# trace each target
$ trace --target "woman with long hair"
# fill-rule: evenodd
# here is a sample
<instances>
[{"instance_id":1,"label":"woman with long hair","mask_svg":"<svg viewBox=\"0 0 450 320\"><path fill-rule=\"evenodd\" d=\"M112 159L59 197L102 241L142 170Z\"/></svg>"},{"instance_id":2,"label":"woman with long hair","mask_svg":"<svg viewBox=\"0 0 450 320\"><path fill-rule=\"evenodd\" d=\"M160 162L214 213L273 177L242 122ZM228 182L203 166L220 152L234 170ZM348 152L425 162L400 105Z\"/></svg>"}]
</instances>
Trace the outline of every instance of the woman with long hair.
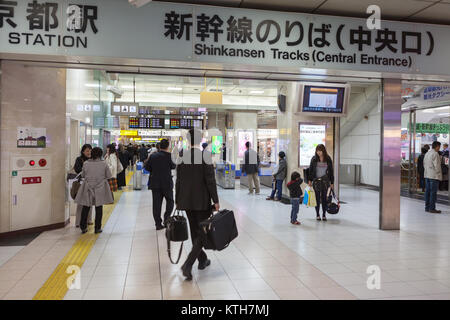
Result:
<instances>
[{"instance_id":1,"label":"woman with long hair","mask_svg":"<svg viewBox=\"0 0 450 320\"><path fill-rule=\"evenodd\" d=\"M106 165L107 165L110 171L112 176L109 180L110 186L111 184L111 190L114 191L118 191L117 174L122 170L119 170L119 159L117 155L117 152L114 144L109 144L107 146L105 158ZM120 167L122 167L121 163Z\"/></svg>"},{"instance_id":2,"label":"woman with long hair","mask_svg":"<svg viewBox=\"0 0 450 320\"><path fill-rule=\"evenodd\" d=\"M82 171L83 166L84 162L90 159L91 157L92 146L89 144L84 144L82 147L80 154L76 159L74 166L74 170L76 174L80 174ZM80 224L82 207L83 206L77 205L76 214L76 219L75 224L76 228L78 228ZM88 219L88 224L91 225L93 224L92 219L92 209L89 210Z\"/></svg>"},{"instance_id":3,"label":"woman with long hair","mask_svg":"<svg viewBox=\"0 0 450 320\"><path fill-rule=\"evenodd\" d=\"M316 148L315 155L312 157L309 169L308 183L310 187L312 186L315 192L317 204L315 208L316 210L316 218L319 222L320 220L327 221L326 215L327 205L327 192L329 187L334 188L334 177L333 164L330 156L329 156L325 147L323 144L318 144ZM322 220L320 217L320 205L322 205Z\"/></svg>"}]
</instances>

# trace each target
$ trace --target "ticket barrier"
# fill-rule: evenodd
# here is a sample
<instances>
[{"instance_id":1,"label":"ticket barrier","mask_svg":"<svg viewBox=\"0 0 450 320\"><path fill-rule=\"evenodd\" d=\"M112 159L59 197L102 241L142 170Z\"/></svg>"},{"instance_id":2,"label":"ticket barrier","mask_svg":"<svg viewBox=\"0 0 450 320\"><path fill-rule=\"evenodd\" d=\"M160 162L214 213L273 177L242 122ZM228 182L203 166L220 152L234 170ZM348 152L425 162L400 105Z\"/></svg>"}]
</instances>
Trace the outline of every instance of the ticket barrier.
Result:
<instances>
[{"instance_id":1,"label":"ticket barrier","mask_svg":"<svg viewBox=\"0 0 450 320\"><path fill-rule=\"evenodd\" d=\"M217 163L216 166L216 184L225 189L234 189L235 187L235 182L236 174L235 165L231 164L223 163Z\"/></svg>"}]
</instances>

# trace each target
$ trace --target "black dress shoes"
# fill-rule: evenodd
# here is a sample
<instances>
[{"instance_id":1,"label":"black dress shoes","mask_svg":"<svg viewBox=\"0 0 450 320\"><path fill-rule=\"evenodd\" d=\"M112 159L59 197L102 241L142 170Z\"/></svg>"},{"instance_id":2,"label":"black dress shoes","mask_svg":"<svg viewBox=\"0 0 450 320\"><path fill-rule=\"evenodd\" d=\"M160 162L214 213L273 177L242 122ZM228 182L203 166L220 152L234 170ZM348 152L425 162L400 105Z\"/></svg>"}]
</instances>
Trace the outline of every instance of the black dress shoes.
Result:
<instances>
[{"instance_id":1,"label":"black dress shoes","mask_svg":"<svg viewBox=\"0 0 450 320\"><path fill-rule=\"evenodd\" d=\"M199 262L198 267L199 270L203 270L211 264L211 261L208 259L202 263Z\"/></svg>"},{"instance_id":2,"label":"black dress shoes","mask_svg":"<svg viewBox=\"0 0 450 320\"><path fill-rule=\"evenodd\" d=\"M165 228L163 225L158 225L160 226L156 226L156 230L161 230Z\"/></svg>"},{"instance_id":3,"label":"black dress shoes","mask_svg":"<svg viewBox=\"0 0 450 320\"><path fill-rule=\"evenodd\" d=\"M193 277L192 276L191 269L188 269L184 264L181 268L183 276L187 278L186 279L187 281L191 281Z\"/></svg>"},{"instance_id":4,"label":"black dress shoes","mask_svg":"<svg viewBox=\"0 0 450 320\"><path fill-rule=\"evenodd\" d=\"M86 232L89 230L85 229L83 231L82 229L82 234L88 233Z\"/></svg>"},{"instance_id":5,"label":"black dress shoes","mask_svg":"<svg viewBox=\"0 0 450 320\"><path fill-rule=\"evenodd\" d=\"M102 233L102 229L96 229L95 232L95 234Z\"/></svg>"}]
</instances>

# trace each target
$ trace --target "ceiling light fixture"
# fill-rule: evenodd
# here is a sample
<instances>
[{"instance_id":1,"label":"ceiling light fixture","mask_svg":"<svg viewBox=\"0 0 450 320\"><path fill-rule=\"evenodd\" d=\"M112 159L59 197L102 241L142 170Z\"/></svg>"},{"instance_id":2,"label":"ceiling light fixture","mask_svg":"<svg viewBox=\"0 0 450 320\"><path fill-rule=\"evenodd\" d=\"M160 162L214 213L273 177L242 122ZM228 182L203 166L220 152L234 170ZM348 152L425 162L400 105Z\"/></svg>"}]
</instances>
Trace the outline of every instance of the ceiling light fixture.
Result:
<instances>
[{"instance_id":1,"label":"ceiling light fixture","mask_svg":"<svg viewBox=\"0 0 450 320\"><path fill-rule=\"evenodd\" d=\"M183 89L179 87L168 87L167 90L174 91L180 91Z\"/></svg>"},{"instance_id":2,"label":"ceiling light fixture","mask_svg":"<svg viewBox=\"0 0 450 320\"><path fill-rule=\"evenodd\" d=\"M249 94L262 94L265 92L261 90L253 90L249 92L251 93Z\"/></svg>"},{"instance_id":3,"label":"ceiling light fixture","mask_svg":"<svg viewBox=\"0 0 450 320\"><path fill-rule=\"evenodd\" d=\"M102 86L98 84L85 84L86 87L98 88Z\"/></svg>"}]
</instances>

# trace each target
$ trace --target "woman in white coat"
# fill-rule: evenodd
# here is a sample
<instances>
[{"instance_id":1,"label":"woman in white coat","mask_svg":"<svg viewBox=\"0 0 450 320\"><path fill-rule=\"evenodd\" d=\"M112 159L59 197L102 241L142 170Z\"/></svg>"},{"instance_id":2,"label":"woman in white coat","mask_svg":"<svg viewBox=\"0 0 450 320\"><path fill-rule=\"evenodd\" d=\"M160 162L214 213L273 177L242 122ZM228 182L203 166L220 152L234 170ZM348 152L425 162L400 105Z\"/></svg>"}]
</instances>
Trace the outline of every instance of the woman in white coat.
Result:
<instances>
[{"instance_id":1,"label":"woman in white coat","mask_svg":"<svg viewBox=\"0 0 450 320\"><path fill-rule=\"evenodd\" d=\"M111 144L107 146L107 148L105 158L106 165L107 165L111 173L112 177L109 181L111 188L112 191L118 191L117 174L120 173L123 169L123 168L119 160L116 149L114 144Z\"/></svg>"}]
</instances>

